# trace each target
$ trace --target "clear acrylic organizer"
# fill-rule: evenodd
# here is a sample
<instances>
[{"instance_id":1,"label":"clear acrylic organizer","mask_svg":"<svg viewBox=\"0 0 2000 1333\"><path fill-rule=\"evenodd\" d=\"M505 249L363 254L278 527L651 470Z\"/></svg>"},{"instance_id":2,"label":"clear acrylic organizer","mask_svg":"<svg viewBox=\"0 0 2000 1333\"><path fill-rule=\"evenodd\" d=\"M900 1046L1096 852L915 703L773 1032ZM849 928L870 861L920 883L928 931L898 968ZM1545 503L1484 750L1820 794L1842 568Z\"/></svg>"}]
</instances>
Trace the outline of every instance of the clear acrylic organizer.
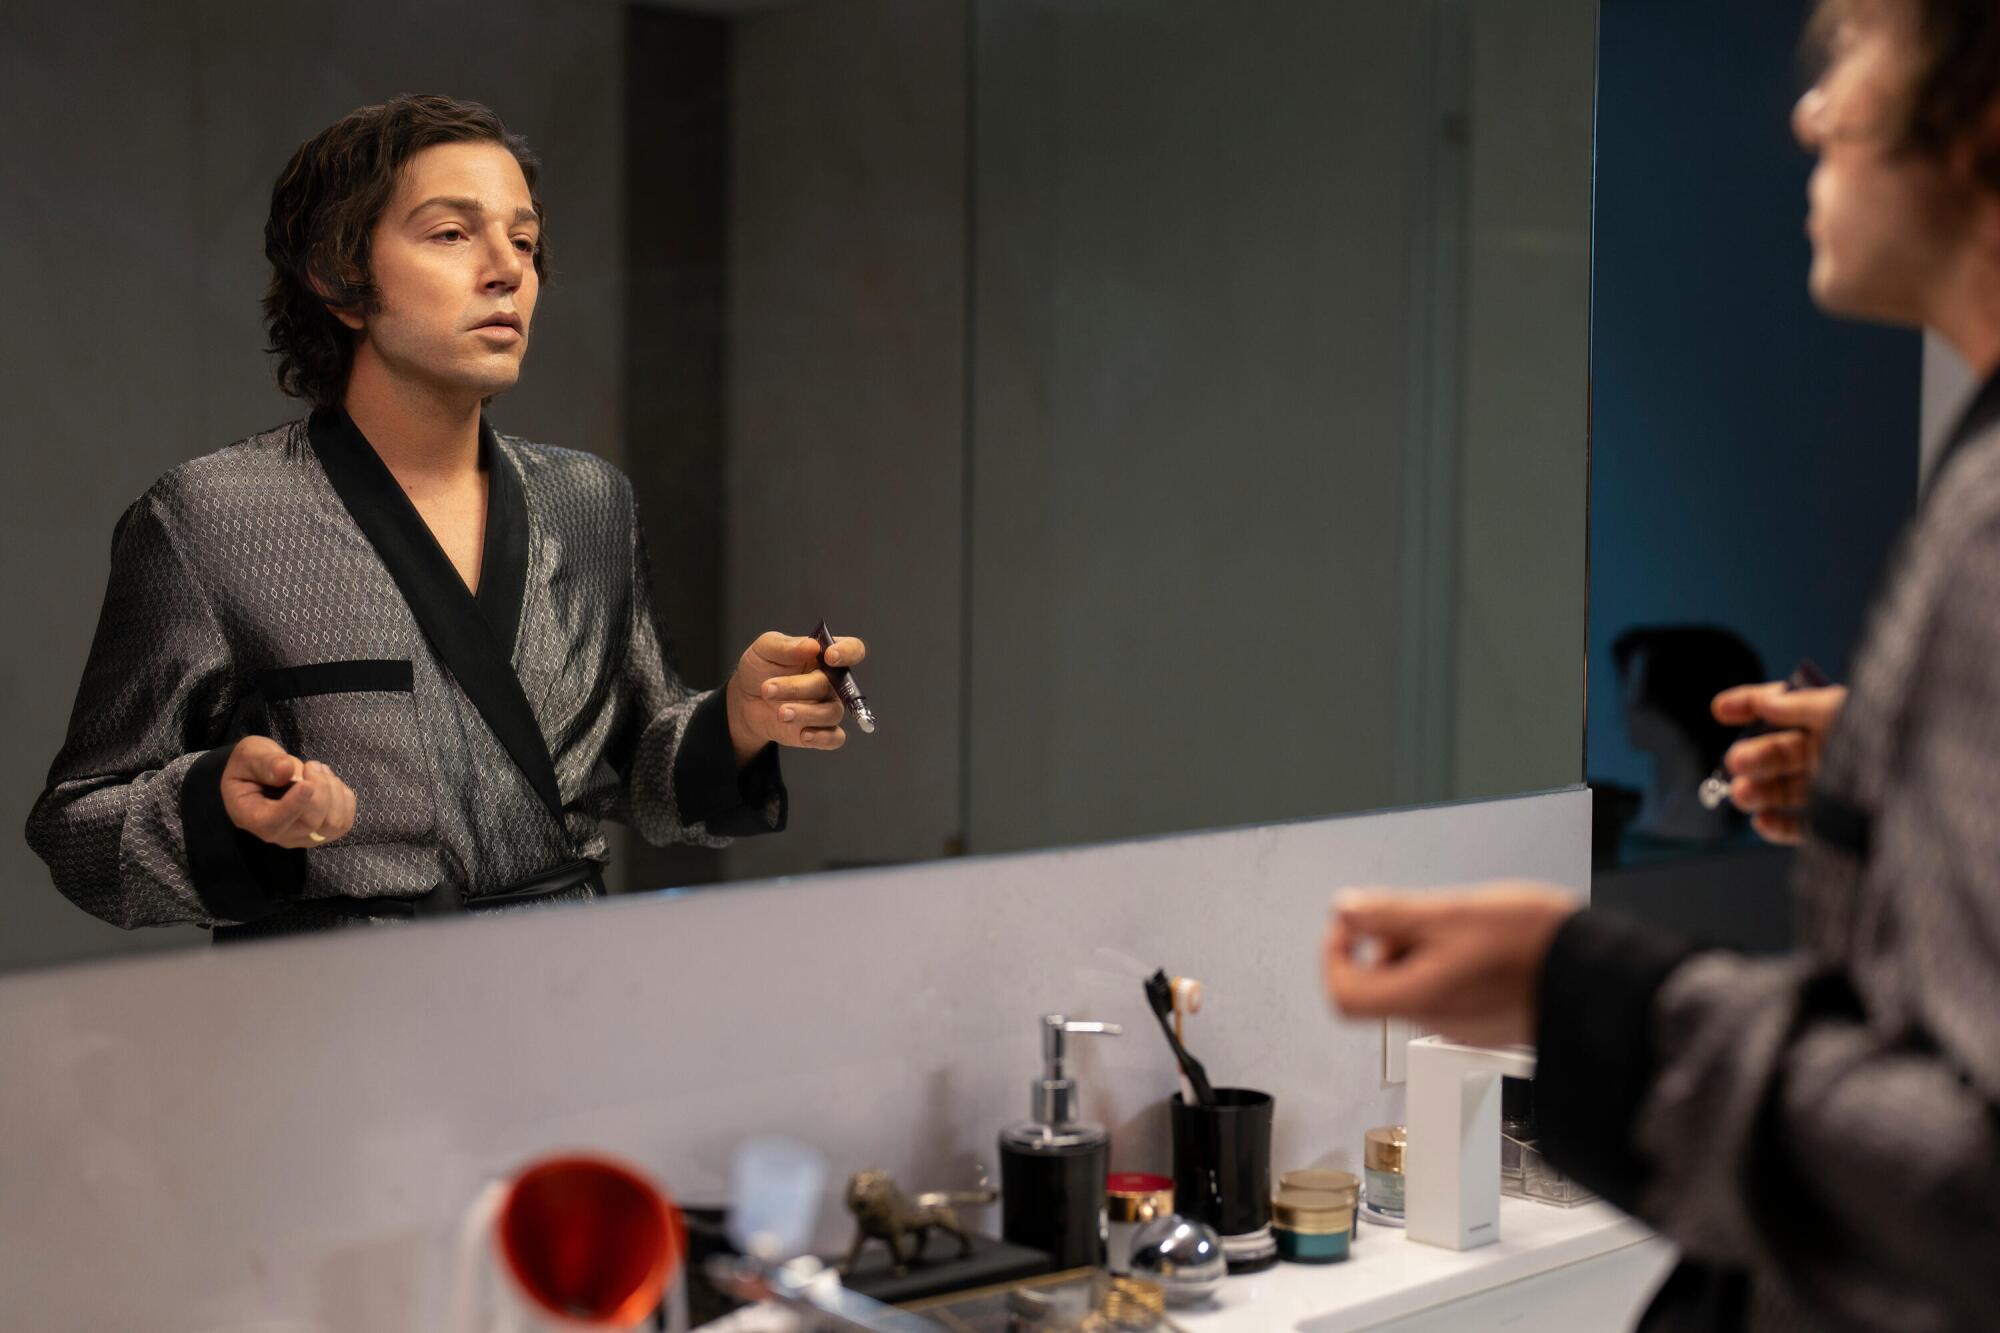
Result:
<instances>
[{"instance_id":1,"label":"clear acrylic organizer","mask_svg":"<svg viewBox=\"0 0 2000 1333\"><path fill-rule=\"evenodd\" d=\"M1565 1175L1541 1153L1534 1141L1521 1139L1503 1133L1501 1187L1503 1194L1561 1207L1571 1207L1594 1200L1599 1196Z\"/></svg>"}]
</instances>

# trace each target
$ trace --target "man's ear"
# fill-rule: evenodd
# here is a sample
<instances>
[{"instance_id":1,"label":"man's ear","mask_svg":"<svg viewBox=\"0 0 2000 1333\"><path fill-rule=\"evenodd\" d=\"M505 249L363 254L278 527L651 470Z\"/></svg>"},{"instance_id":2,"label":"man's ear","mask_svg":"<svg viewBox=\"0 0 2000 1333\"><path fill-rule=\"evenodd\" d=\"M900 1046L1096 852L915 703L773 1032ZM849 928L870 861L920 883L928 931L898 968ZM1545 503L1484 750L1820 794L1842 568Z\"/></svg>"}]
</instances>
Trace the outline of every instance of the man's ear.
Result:
<instances>
[{"instance_id":1,"label":"man's ear","mask_svg":"<svg viewBox=\"0 0 2000 1333\"><path fill-rule=\"evenodd\" d=\"M335 305L329 294L327 284L318 273L312 273L309 280L316 294L320 296L328 312L341 323L352 331L359 332L363 330L365 321L358 307Z\"/></svg>"},{"instance_id":2,"label":"man's ear","mask_svg":"<svg viewBox=\"0 0 2000 1333\"><path fill-rule=\"evenodd\" d=\"M2000 96L1990 101L1983 116L1950 153L1950 167L1953 178L1969 189L1972 225L1977 243L1989 256L2000 257Z\"/></svg>"}]
</instances>

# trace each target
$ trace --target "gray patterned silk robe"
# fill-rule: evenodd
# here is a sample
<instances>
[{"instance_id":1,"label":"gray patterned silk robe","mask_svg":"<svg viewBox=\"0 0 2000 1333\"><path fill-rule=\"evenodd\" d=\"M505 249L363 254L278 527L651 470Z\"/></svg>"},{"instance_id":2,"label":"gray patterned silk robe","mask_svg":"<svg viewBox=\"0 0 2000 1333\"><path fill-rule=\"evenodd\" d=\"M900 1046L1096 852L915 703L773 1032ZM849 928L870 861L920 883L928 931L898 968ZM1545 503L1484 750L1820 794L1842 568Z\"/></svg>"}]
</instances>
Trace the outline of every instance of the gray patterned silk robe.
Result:
<instances>
[{"instance_id":1,"label":"gray patterned silk robe","mask_svg":"<svg viewBox=\"0 0 2000 1333\"><path fill-rule=\"evenodd\" d=\"M1777 960L1701 951L1602 913L1579 913L1560 933L1542 976L1537 1113L1548 1149L1564 1165L1680 1244L1687 1262L1667 1283L1643 1327L1932 1331L2000 1328L2000 376L1974 400L1899 547L1853 666L1851 694L1829 742L1807 816L1809 834L1795 867L1799 951Z\"/></svg>"},{"instance_id":2,"label":"gray patterned silk robe","mask_svg":"<svg viewBox=\"0 0 2000 1333\"><path fill-rule=\"evenodd\" d=\"M169 472L128 510L117 526L108 589L66 740L28 823L28 837L63 893L88 912L126 928L184 921L260 934L592 893L607 849L599 821L624 819L650 840L709 843L783 827L787 802L773 746L739 774L720 694L694 692L679 680L653 623L645 556L628 481L596 456L499 437L482 423L481 458L490 491L478 596L469 591L391 474L346 414L333 411L256 436ZM345 838L301 852L278 849L234 828L221 807L219 776L232 744L244 734L269 735L297 756L326 762L356 793L355 825Z\"/></svg>"}]
</instances>

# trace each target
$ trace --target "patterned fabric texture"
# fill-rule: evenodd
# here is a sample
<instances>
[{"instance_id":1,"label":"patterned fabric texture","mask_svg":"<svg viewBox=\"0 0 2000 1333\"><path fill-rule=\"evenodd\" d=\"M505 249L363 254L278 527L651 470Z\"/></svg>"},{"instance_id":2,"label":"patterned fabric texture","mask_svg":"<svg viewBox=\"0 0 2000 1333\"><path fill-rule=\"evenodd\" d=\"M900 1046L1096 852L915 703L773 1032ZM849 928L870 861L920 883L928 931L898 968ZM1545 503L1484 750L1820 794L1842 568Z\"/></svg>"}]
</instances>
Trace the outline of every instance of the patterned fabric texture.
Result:
<instances>
[{"instance_id":1,"label":"patterned fabric texture","mask_svg":"<svg viewBox=\"0 0 2000 1333\"><path fill-rule=\"evenodd\" d=\"M1637 1129L1655 1172L1643 1214L1698 1262L1751 1273L1748 1325L1757 1329L1966 1330L2000 1325L2000 758L2000 428L1988 421L1946 461L1903 539L1855 660L1850 697L1827 748L1814 805L1846 817L1818 819L1795 867L1801 951L1780 961L1700 954L1669 976L1656 1005L1657 1076Z\"/></svg>"},{"instance_id":2,"label":"patterned fabric texture","mask_svg":"<svg viewBox=\"0 0 2000 1333\"><path fill-rule=\"evenodd\" d=\"M630 485L614 467L591 455L499 437L498 446L519 477L527 509L526 578L511 660L554 762L563 811L559 821L438 658L383 561L342 503L299 421L178 467L133 504L116 527L109 586L65 743L28 824L29 841L52 868L57 888L88 912L124 927L177 922L224 925L192 880L179 800L184 777L201 754L252 733L269 735L297 755L326 762L356 793L356 821L349 836L307 852L300 898L418 895L450 882L468 902L565 861L605 858L604 818L627 820L651 841L725 842L679 814L673 772L680 741L704 695L677 679L655 629ZM262 698L258 673L275 668L381 661L410 664L411 688Z\"/></svg>"}]
</instances>

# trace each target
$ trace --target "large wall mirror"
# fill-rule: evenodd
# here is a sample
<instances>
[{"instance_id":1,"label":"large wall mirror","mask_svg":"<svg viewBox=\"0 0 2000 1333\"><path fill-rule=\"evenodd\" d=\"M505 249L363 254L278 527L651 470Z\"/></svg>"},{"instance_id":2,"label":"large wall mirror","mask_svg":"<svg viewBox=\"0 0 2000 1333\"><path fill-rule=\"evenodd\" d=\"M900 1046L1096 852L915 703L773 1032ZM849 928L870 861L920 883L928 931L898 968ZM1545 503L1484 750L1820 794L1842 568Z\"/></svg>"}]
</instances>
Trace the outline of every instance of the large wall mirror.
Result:
<instances>
[{"instance_id":1,"label":"large wall mirror","mask_svg":"<svg viewBox=\"0 0 2000 1333\"><path fill-rule=\"evenodd\" d=\"M607 456L632 477L646 521L660 615L691 683L715 685L758 631L831 625L870 642L863 682L882 724L835 755L787 753L790 828L720 850L614 841L617 888L643 890L1054 846L1562 787L1582 781L1595 0L825 0L620 4L606 0L358 1L333 7L31 4L0 55L0 99L22 130L0 216L13 317L0 325L17 477L5 500L7 807L23 818L61 740L104 586L107 541L118 513L166 468L303 412L274 389L258 310L269 187L295 144L353 107L404 91L439 91L488 103L538 150L556 262L521 385L490 407L500 430ZM0 965L29 966L159 944L206 943L191 927L122 935L63 900L18 835L5 842Z\"/></svg>"}]
</instances>

